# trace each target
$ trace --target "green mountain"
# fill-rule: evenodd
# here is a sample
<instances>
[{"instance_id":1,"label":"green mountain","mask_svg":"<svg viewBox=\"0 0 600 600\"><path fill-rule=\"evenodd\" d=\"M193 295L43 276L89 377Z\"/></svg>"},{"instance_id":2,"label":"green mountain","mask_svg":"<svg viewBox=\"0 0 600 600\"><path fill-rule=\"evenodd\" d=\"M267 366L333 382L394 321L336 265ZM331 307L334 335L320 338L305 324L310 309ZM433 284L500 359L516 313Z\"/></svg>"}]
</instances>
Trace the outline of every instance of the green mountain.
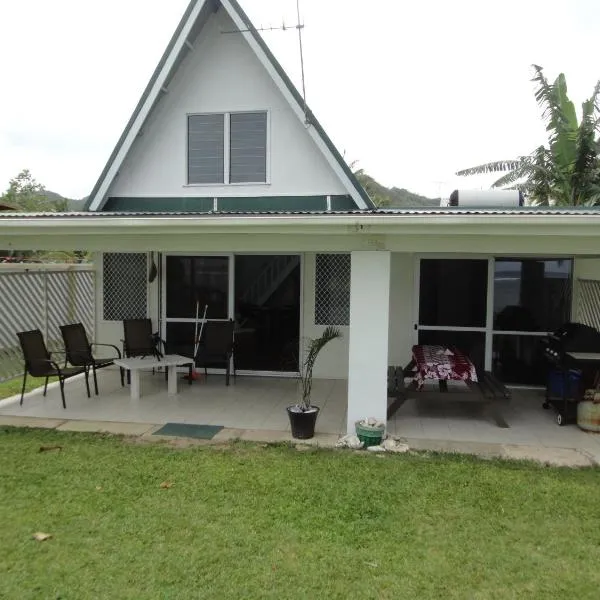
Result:
<instances>
[{"instance_id":1,"label":"green mountain","mask_svg":"<svg viewBox=\"0 0 600 600\"><path fill-rule=\"evenodd\" d=\"M355 172L356 177L367 192L376 205L381 207L398 208L425 207L439 207L440 203L440 198L434 199L413 193L403 188L399 188L395 187L389 188L379 183L372 177L367 174L361 169Z\"/></svg>"}]
</instances>

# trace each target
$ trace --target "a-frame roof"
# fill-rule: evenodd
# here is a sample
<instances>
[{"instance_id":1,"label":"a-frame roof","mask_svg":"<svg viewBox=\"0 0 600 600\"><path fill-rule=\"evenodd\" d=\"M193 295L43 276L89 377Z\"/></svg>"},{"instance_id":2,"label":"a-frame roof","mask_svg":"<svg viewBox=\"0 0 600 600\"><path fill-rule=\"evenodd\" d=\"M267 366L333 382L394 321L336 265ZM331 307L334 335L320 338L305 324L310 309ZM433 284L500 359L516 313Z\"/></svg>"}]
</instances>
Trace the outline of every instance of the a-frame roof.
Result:
<instances>
[{"instance_id":1,"label":"a-frame roof","mask_svg":"<svg viewBox=\"0 0 600 600\"><path fill-rule=\"evenodd\" d=\"M306 107L300 94L236 0L191 0L144 92L91 193L85 205L85 210L100 210L105 202L108 191L144 123L163 94L190 46L190 38L197 36L212 13L222 7L230 17L290 105L297 118L309 125L306 129L356 204L359 209L372 209L374 205L365 191L310 109Z\"/></svg>"}]
</instances>

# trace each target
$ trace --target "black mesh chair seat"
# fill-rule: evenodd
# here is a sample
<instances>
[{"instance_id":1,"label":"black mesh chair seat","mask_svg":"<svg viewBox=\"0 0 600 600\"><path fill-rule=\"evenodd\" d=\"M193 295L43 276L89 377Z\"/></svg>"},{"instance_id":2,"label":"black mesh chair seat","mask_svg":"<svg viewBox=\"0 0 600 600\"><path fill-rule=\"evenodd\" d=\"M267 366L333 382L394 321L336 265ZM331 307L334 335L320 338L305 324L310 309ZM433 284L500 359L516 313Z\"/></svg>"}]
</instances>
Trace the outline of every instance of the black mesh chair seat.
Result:
<instances>
[{"instance_id":1,"label":"black mesh chair seat","mask_svg":"<svg viewBox=\"0 0 600 600\"><path fill-rule=\"evenodd\" d=\"M92 370L96 395L98 395L98 387L96 370L114 364L114 359L121 358L121 352L117 347L111 344L90 343L87 336L84 326L80 323L65 325L60 327L65 347L65 351L67 360L71 365L78 367L85 367L88 371ZM96 358L93 354L93 347L107 347L112 349L116 355L112 357L104 358ZM122 367L120 370L121 385L124 386L124 373Z\"/></svg>"},{"instance_id":2,"label":"black mesh chair seat","mask_svg":"<svg viewBox=\"0 0 600 600\"><path fill-rule=\"evenodd\" d=\"M224 368L226 373L226 385L230 384L230 373L234 355L234 320L227 321L210 321L206 323L203 333L203 338L200 342L195 359L196 366L203 368L207 377L207 367L217 367ZM234 364L233 374L235 380L235 365Z\"/></svg>"},{"instance_id":3,"label":"black mesh chair seat","mask_svg":"<svg viewBox=\"0 0 600 600\"><path fill-rule=\"evenodd\" d=\"M48 380L51 376L56 376L59 380L63 408L66 408L64 389L64 381L69 378L84 373L88 398L90 396L89 381L87 368L79 366L66 367L62 367L52 359L52 354L48 351L40 330L33 330L31 331L17 333L22 350L25 362L23 383L20 403L22 406L26 383L28 374L34 377L45 377L44 391L43 395L46 396Z\"/></svg>"}]
</instances>

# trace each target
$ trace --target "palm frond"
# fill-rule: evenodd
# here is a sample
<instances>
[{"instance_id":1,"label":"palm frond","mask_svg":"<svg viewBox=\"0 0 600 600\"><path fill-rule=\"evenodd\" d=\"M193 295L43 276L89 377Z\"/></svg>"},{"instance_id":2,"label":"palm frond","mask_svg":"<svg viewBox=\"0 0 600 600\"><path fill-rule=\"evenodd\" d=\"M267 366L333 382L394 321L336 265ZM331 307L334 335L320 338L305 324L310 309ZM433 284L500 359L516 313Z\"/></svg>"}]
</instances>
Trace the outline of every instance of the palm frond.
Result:
<instances>
[{"instance_id":1,"label":"palm frond","mask_svg":"<svg viewBox=\"0 0 600 600\"><path fill-rule=\"evenodd\" d=\"M302 400L304 409L310 408L310 400L312 388L312 383L313 369L317 358L322 349L330 342L335 339L342 337L341 331L336 326L327 326L319 338L312 339L308 340L306 355L301 370L300 375L302 386Z\"/></svg>"},{"instance_id":2,"label":"palm frond","mask_svg":"<svg viewBox=\"0 0 600 600\"><path fill-rule=\"evenodd\" d=\"M506 160L494 161L473 167L456 172L456 176L468 176L512 171L519 168L520 164L520 159L510 159Z\"/></svg>"}]
</instances>

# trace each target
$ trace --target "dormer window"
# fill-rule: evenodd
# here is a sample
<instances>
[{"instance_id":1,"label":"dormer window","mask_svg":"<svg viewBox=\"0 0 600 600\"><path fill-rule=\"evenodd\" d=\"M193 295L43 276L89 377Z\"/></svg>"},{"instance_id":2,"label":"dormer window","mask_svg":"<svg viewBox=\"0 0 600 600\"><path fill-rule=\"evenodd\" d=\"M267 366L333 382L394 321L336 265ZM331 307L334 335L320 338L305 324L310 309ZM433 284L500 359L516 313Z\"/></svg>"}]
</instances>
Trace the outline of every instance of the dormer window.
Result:
<instances>
[{"instance_id":1,"label":"dormer window","mask_svg":"<svg viewBox=\"0 0 600 600\"><path fill-rule=\"evenodd\" d=\"M267 134L268 120L266 111L259 112L245 112L198 114L188 116L188 185L221 184L267 183Z\"/></svg>"}]
</instances>

